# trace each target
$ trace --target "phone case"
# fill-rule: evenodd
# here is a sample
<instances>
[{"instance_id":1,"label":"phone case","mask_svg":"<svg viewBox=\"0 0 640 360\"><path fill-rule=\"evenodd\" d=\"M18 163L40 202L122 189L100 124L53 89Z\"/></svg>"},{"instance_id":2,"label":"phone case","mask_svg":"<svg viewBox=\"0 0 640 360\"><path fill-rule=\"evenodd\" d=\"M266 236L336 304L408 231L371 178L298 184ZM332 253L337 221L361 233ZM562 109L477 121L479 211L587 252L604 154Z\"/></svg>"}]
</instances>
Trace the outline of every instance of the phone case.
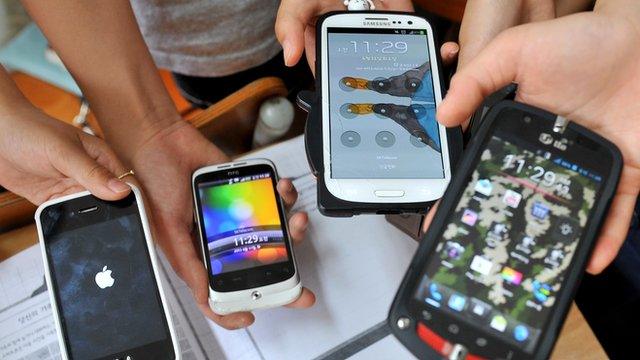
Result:
<instances>
[{"instance_id":1,"label":"phone case","mask_svg":"<svg viewBox=\"0 0 640 360\"><path fill-rule=\"evenodd\" d=\"M397 292L389 313L387 321L393 334L411 351L420 358L440 358L438 354L419 339L415 330L417 319L411 318L407 305L413 296L413 292L418 282L427 258L438 239L439 230L447 225L446 218L448 214L456 205L456 196L466 185L465 181L473 169L472 165L485 137L489 135L490 128L501 109L511 107L521 109L541 117L556 119L557 116L544 110L505 99L492 107L478 128L478 132L469 143L468 149L461 160L457 171L444 195L428 231L424 235L416 253ZM538 343L536 352L531 357L537 359L546 359L550 354L569 310L597 236L613 197L619 178L622 166L622 155L614 144L580 125L570 122L568 128L605 147L612 155L612 173L607 183L603 184L601 196L595 204L593 220L586 226L582 245L575 251L573 268L567 272L565 290L557 299L557 307L550 317L549 322ZM409 317L411 322L410 326L402 331L396 324L401 317Z\"/></svg>"},{"instance_id":2,"label":"phone case","mask_svg":"<svg viewBox=\"0 0 640 360\"><path fill-rule=\"evenodd\" d=\"M62 325L60 321L60 313L56 298L53 292L53 284L49 270L50 266L48 261L40 217L42 211L48 206L92 194L88 191L81 192L50 200L42 204L38 207L34 216L37 227L41 252L44 264L46 282L53 313L61 356L64 360L68 359L68 353L63 334ZM151 230L145 208L141 192L135 185L128 183L131 187L136 199L140 213L140 217L155 278L159 291L162 304L172 340L176 360L180 360L182 358L176 333L170 312L168 302L165 297L161 278L159 273L157 256L155 250L155 245L151 234Z\"/></svg>"},{"instance_id":3,"label":"phone case","mask_svg":"<svg viewBox=\"0 0 640 360\"><path fill-rule=\"evenodd\" d=\"M323 100L321 96L322 92L321 81L316 81L316 92L306 91L300 92L297 97L297 103L304 110L308 112L305 128L305 148L310 167L317 180L317 205L320 212L325 216L338 217L348 217L366 213L381 214L426 213L435 202L405 203L366 203L345 201L334 196L329 192L324 183L323 166L322 115L321 105ZM462 151L462 135L460 127L447 128L447 138L449 149L450 168L453 175L457 163ZM325 14L318 19L316 34L316 55L321 53L321 27L324 20L330 16L349 12L339 11ZM441 89L444 98L445 88L443 84L442 65L438 56L438 67ZM321 71L320 56L318 55L315 66L316 70L316 79L320 78ZM376 11L357 12L360 13L370 13L379 15L384 13ZM399 12L385 12L391 14L410 14Z\"/></svg>"}]
</instances>

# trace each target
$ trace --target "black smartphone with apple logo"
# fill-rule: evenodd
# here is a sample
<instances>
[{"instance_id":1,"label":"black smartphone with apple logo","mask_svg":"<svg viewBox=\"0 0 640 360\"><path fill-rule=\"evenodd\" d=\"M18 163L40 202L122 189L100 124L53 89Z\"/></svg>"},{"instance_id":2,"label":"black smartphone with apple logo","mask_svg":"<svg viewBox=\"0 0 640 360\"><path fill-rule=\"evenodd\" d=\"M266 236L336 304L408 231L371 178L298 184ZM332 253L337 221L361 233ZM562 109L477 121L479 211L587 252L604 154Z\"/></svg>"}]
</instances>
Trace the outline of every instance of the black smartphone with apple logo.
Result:
<instances>
[{"instance_id":1,"label":"black smartphone with apple logo","mask_svg":"<svg viewBox=\"0 0 640 360\"><path fill-rule=\"evenodd\" d=\"M46 202L37 209L36 218L45 268L45 273L63 359L180 359L178 345L156 264L156 257L149 227L139 190L132 186L132 193L122 200L111 202L100 200L86 191Z\"/></svg>"}]
</instances>

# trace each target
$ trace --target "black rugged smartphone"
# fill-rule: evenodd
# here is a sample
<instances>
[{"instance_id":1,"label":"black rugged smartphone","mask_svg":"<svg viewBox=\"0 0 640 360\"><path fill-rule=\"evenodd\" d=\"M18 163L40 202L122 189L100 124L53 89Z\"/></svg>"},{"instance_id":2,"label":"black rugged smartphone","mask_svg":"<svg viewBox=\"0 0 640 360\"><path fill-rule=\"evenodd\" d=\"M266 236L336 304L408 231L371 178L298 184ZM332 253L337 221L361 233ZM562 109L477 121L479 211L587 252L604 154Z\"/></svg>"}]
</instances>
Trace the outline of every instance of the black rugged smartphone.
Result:
<instances>
[{"instance_id":1,"label":"black rugged smartphone","mask_svg":"<svg viewBox=\"0 0 640 360\"><path fill-rule=\"evenodd\" d=\"M393 334L419 358L476 359L543 359L549 356L567 313L616 187L622 167L622 157L615 145L583 127L540 109L511 101L502 101L491 109L465 154L457 171L396 295L388 318Z\"/></svg>"}]
</instances>

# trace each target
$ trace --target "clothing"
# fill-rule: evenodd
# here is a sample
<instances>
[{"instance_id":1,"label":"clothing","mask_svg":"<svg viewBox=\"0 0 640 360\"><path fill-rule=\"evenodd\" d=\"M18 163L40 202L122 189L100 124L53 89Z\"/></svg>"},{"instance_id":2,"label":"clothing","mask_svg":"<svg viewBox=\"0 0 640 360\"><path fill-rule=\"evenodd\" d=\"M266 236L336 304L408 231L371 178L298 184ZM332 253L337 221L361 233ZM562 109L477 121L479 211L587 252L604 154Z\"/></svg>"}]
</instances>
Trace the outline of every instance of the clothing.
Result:
<instances>
[{"instance_id":1,"label":"clothing","mask_svg":"<svg viewBox=\"0 0 640 360\"><path fill-rule=\"evenodd\" d=\"M200 77L188 76L174 73L174 79L183 96L193 104L204 109L209 106L253 81L263 77L274 76L282 79L290 93L294 96L300 91L311 88L313 84L314 79L306 60L304 58L300 60L296 66L290 68L285 65L282 53L279 53L264 64L230 75L222 77Z\"/></svg>"},{"instance_id":2,"label":"clothing","mask_svg":"<svg viewBox=\"0 0 640 360\"><path fill-rule=\"evenodd\" d=\"M158 67L167 69L180 74L203 77L218 77L236 73L263 64L282 50L274 33L275 21L279 4L277 0L134 0L131 4L145 41Z\"/></svg>"}]
</instances>

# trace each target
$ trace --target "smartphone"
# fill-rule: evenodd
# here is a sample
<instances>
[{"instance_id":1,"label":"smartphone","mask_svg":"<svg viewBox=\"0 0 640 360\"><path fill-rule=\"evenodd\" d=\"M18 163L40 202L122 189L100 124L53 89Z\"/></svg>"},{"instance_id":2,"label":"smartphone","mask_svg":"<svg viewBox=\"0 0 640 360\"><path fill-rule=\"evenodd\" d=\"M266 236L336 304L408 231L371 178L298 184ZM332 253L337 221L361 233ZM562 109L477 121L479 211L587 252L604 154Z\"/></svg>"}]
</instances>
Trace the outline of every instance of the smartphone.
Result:
<instances>
[{"instance_id":1,"label":"smartphone","mask_svg":"<svg viewBox=\"0 0 640 360\"><path fill-rule=\"evenodd\" d=\"M618 182L622 164L621 153L612 143L582 127L542 110L511 101L502 101L492 108L471 143L414 258L392 305L389 320L394 335L420 359L435 354L448 359L545 359L549 356L565 318Z\"/></svg>"},{"instance_id":2,"label":"smartphone","mask_svg":"<svg viewBox=\"0 0 640 360\"><path fill-rule=\"evenodd\" d=\"M237 312L284 305L292 302L300 296L302 289L290 241L285 210L276 189L278 178L274 164L265 159L255 159L210 166L199 169L192 176L195 216L202 246L203 258L209 277L209 302L213 311L221 315Z\"/></svg>"},{"instance_id":3,"label":"smartphone","mask_svg":"<svg viewBox=\"0 0 640 360\"><path fill-rule=\"evenodd\" d=\"M435 117L436 108L442 99L436 47L432 28L424 18L407 14L406 13L338 13L324 18L320 26L319 62L317 69L322 95L323 176L328 191L337 198L352 202L381 203L413 203L433 201L441 197L451 177L446 128L437 123Z\"/></svg>"},{"instance_id":4,"label":"smartphone","mask_svg":"<svg viewBox=\"0 0 640 360\"><path fill-rule=\"evenodd\" d=\"M45 202L37 210L35 216L45 268L45 276L50 296L61 352L63 359L181 359L178 344L159 274L154 246L140 192L133 184L131 194L122 200L111 202L98 199L86 191Z\"/></svg>"}]
</instances>

